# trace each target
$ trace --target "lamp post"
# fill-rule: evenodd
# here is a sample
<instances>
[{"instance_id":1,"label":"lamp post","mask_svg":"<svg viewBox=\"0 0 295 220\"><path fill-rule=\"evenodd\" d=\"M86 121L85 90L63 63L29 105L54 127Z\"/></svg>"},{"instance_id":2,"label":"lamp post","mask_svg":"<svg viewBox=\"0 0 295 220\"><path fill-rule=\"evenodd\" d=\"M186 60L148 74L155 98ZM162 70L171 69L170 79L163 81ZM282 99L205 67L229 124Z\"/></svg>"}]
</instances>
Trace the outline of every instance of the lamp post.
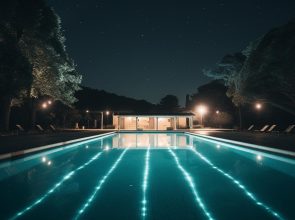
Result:
<instances>
[{"instance_id":1,"label":"lamp post","mask_svg":"<svg viewBox=\"0 0 295 220\"><path fill-rule=\"evenodd\" d=\"M197 111L200 115L201 119L201 123L200 123L202 127L203 125L203 117L207 112L208 111L206 106L202 105L200 105L197 107Z\"/></svg>"},{"instance_id":2,"label":"lamp post","mask_svg":"<svg viewBox=\"0 0 295 220\"><path fill-rule=\"evenodd\" d=\"M87 127L89 130L89 110L86 110L87 118Z\"/></svg>"}]
</instances>

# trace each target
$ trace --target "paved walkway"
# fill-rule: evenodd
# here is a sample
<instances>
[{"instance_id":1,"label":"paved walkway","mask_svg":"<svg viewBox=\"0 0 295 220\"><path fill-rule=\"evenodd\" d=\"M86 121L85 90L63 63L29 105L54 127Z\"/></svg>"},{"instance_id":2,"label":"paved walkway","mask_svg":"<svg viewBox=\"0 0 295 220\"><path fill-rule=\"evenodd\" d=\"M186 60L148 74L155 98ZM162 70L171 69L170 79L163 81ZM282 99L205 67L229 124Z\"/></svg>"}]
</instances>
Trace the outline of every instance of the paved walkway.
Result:
<instances>
[{"instance_id":1,"label":"paved walkway","mask_svg":"<svg viewBox=\"0 0 295 220\"><path fill-rule=\"evenodd\" d=\"M249 132L227 131L208 131L210 130L204 131L199 130L197 131L190 131L190 132L202 134L221 138L233 140L243 142L275 148L282 149L295 152L295 135L293 134L288 135L286 134L269 133Z\"/></svg>"},{"instance_id":2,"label":"paved walkway","mask_svg":"<svg viewBox=\"0 0 295 220\"><path fill-rule=\"evenodd\" d=\"M15 136L0 136L0 154L3 154L31 148L47 145L79 138L91 136L108 132L110 131L93 130L95 131L85 130L87 131L71 131L51 133L39 134L26 134Z\"/></svg>"}]
</instances>

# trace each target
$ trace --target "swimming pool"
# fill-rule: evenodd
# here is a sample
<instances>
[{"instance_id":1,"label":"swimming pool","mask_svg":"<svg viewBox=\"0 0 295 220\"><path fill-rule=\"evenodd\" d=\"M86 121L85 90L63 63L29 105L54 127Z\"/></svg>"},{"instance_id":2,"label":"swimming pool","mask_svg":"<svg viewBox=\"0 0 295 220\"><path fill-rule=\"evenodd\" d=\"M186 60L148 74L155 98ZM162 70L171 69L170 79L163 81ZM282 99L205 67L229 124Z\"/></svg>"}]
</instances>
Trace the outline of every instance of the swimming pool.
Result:
<instances>
[{"instance_id":1,"label":"swimming pool","mask_svg":"<svg viewBox=\"0 0 295 220\"><path fill-rule=\"evenodd\" d=\"M182 133L118 133L70 145L63 149L58 148L18 159L0 163L0 219L155 219L274 219L295 219L295 160L266 153L246 149L239 146Z\"/></svg>"}]
</instances>

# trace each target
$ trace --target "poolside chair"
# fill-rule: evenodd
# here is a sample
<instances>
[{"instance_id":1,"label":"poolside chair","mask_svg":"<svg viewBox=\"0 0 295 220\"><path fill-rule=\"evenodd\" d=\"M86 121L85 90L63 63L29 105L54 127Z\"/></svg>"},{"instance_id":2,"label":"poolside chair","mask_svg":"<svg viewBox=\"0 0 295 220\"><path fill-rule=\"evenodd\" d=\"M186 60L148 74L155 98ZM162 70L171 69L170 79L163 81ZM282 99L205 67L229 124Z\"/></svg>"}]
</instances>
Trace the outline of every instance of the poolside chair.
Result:
<instances>
[{"instance_id":1,"label":"poolside chair","mask_svg":"<svg viewBox=\"0 0 295 220\"><path fill-rule=\"evenodd\" d=\"M254 124L253 124L246 130L248 131L252 131L253 127L254 129Z\"/></svg>"},{"instance_id":2,"label":"poolside chair","mask_svg":"<svg viewBox=\"0 0 295 220\"><path fill-rule=\"evenodd\" d=\"M49 127L51 131L56 132L57 131L55 127L53 127L55 126L51 124Z\"/></svg>"},{"instance_id":3,"label":"poolside chair","mask_svg":"<svg viewBox=\"0 0 295 220\"><path fill-rule=\"evenodd\" d=\"M295 127L295 125L289 125L285 130L283 133L290 134Z\"/></svg>"},{"instance_id":4,"label":"poolside chair","mask_svg":"<svg viewBox=\"0 0 295 220\"><path fill-rule=\"evenodd\" d=\"M270 127L269 128L266 132L273 132L277 125L273 125Z\"/></svg>"},{"instance_id":5,"label":"poolside chair","mask_svg":"<svg viewBox=\"0 0 295 220\"><path fill-rule=\"evenodd\" d=\"M17 124L16 127L16 134L19 135L20 133L24 133L25 131L23 127L21 125Z\"/></svg>"},{"instance_id":6,"label":"poolside chair","mask_svg":"<svg viewBox=\"0 0 295 220\"><path fill-rule=\"evenodd\" d=\"M42 126L38 124L37 126L36 124L36 128L37 128L39 132L45 132L45 131L42 127Z\"/></svg>"},{"instance_id":7,"label":"poolside chair","mask_svg":"<svg viewBox=\"0 0 295 220\"><path fill-rule=\"evenodd\" d=\"M260 132L265 132L269 127L269 125L267 125L263 126L260 130L254 130Z\"/></svg>"},{"instance_id":8,"label":"poolside chair","mask_svg":"<svg viewBox=\"0 0 295 220\"><path fill-rule=\"evenodd\" d=\"M24 130L22 126L18 124L16 125L17 131L24 132Z\"/></svg>"}]
</instances>

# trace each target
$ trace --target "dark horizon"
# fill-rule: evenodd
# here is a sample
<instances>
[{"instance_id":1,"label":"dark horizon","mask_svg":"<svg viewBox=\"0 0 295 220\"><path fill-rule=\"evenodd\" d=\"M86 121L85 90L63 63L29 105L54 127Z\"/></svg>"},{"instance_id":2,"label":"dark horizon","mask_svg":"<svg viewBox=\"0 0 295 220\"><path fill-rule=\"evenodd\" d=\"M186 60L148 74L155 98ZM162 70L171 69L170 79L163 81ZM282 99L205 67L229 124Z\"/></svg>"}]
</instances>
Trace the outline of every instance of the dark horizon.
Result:
<instances>
[{"instance_id":1,"label":"dark horizon","mask_svg":"<svg viewBox=\"0 0 295 220\"><path fill-rule=\"evenodd\" d=\"M252 41L258 38L271 29L284 24L294 17L295 1L253 1L249 2L225 1L192 1L171 3L163 1L159 3L148 1L141 3L134 1L125 2L105 1L66 1L48 0L61 18L62 24L65 31L67 50L77 65L77 69L83 76L83 85L134 98L146 100L157 104L161 98L168 94L177 95L182 106L185 100L185 95L195 93L199 86L212 80L202 74L202 69L214 66L225 54L241 51Z\"/></svg>"}]
</instances>

